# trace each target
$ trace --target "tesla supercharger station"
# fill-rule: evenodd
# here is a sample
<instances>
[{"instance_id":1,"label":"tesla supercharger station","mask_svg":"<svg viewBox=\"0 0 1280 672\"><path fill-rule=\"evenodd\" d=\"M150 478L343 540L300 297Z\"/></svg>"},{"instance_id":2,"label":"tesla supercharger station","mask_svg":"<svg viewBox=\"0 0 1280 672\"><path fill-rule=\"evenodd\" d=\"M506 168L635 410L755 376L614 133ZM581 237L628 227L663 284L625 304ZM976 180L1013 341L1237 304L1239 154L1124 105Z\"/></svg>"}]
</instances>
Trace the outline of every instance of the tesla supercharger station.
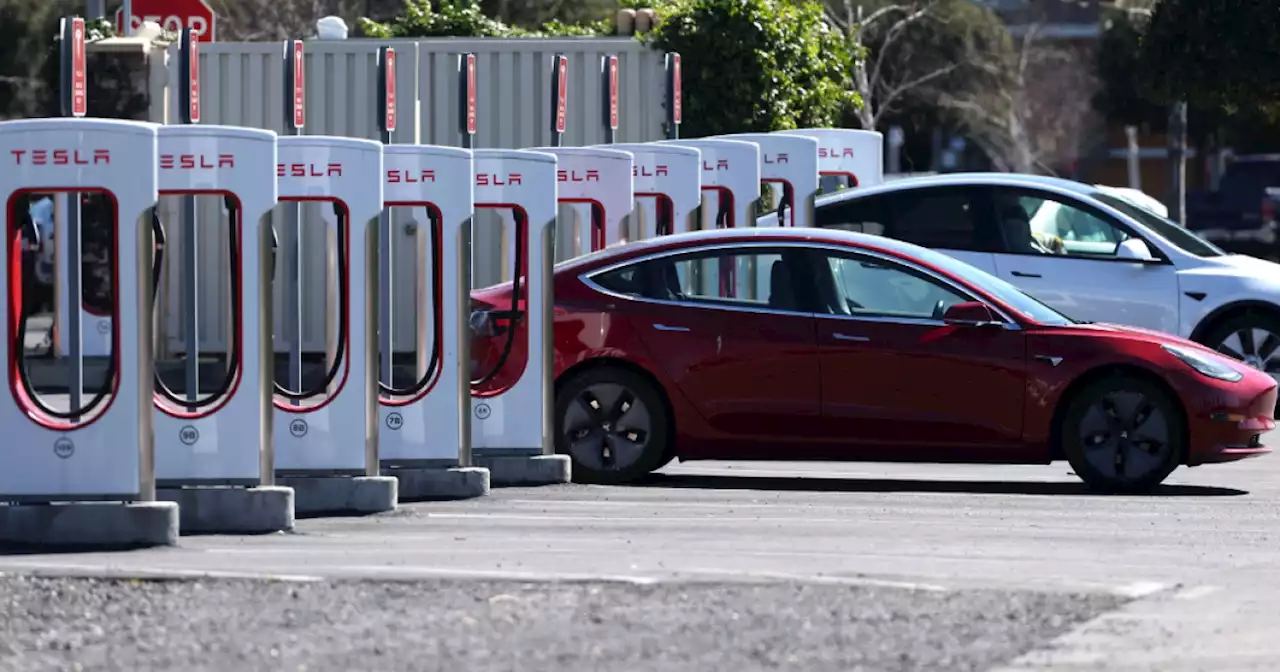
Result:
<instances>
[{"instance_id":1,"label":"tesla supercharger station","mask_svg":"<svg viewBox=\"0 0 1280 672\"><path fill-rule=\"evenodd\" d=\"M157 203L157 133L155 125L129 121L63 118L0 122L0 196L5 204L8 268L0 282L8 299L6 331L10 361L1 374L6 388L0 403L0 500L13 504L0 507L0 542L36 544L149 545L177 543L177 505L155 501L152 390L151 208ZM96 193L113 201L115 221L111 226L113 310L120 319L111 321L108 379L84 407L42 396L29 379L24 350L26 316L22 303L20 223L28 193ZM27 503L76 502L58 508ZM111 502L115 505L80 505L87 501Z\"/></svg>"},{"instance_id":2,"label":"tesla supercharger station","mask_svg":"<svg viewBox=\"0 0 1280 672\"><path fill-rule=\"evenodd\" d=\"M819 173L824 178L831 178L835 185L829 185L823 180L823 193L832 191L841 186L849 188L882 184L884 180L883 156L884 152L883 136L880 132L855 129L818 129L798 129L772 132L778 135L799 135L815 138L818 142Z\"/></svg>"},{"instance_id":3,"label":"tesla supercharger station","mask_svg":"<svg viewBox=\"0 0 1280 672\"><path fill-rule=\"evenodd\" d=\"M629 152L608 148L579 148L547 147L530 150L556 155L557 159L557 197L559 203L570 206L573 211L567 246L558 237L566 233L563 228L557 229L558 258L570 258L626 242L630 237L624 227L634 206L634 196L632 175L633 157Z\"/></svg>"},{"instance_id":4,"label":"tesla supercharger station","mask_svg":"<svg viewBox=\"0 0 1280 672\"><path fill-rule=\"evenodd\" d=\"M715 137L756 143L760 151L760 180L770 187L777 208L770 217L760 217L756 225L775 225L809 227L814 225L814 203L819 189L818 140L808 136L762 133L743 133Z\"/></svg>"},{"instance_id":5,"label":"tesla supercharger station","mask_svg":"<svg viewBox=\"0 0 1280 672\"><path fill-rule=\"evenodd\" d=\"M692 219L701 202L701 152L696 148L659 144L617 144L607 146L611 149L629 152L633 156L632 179L635 200L630 219L629 234L638 240L649 239L661 235L686 232L695 228Z\"/></svg>"},{"instance_id":6,"label":"tesla supercharger station","mask_svg":"<svg viewBox=\"0 0 1280 672\"><path fill-rule=\"evenodd\" d=\"M417 299L416 332L418 364L408 386L397 386L394 376L383 376L379 383L380 420L379 439L380 461L385 474L397 476L401 500L473 497L485 494L489 485L488 470L471 466L470 315L470 228L473 211L473 159L471 150L421 145L388 145L383 148L385 207L406 210L418 230L427 232L429 259L420 259L410 275L415 278ZM392 353L395 314L388 316L381 339L383 373L390 373L387 359ZM395 288L393 277L405 277L392 267L383 267L384 287Z\"/></svg>"},{"instance_id":7,"label":"tesla supercharger station","mask_svg":"<svg viewBox=\"0 0 1280 672\"><path fill-rule=\"evenodd\" d=\"M512 277L510 281L516 289L511 306L502 306L499 311L471 316L471 329L492 336L501 349L497 361L472 372L472 445L475 464L489 468L493 485L531 485L569 482L571 465L567 455L555 455L551 410L553 401L552 316L551 274L554 254L554 230L557 207L557 157L552 154L523 150L476 150L474 156L476 210L491 209L510 214L514 221ZM491 332L488 327L503 319L507 322L501 333Z\"/></svg>"},{"instance_id":8,"label":"tesla supercharger station","mask_svg":"<svg viewBox=\"0 0 1280 672\"><path fill-rule=\"evenodd\" d=\"M270 279L265 273L270 232L262 223L277 203L277 135L271 131L226 126L176 125L159 127L159 188L161 196L213 195L223 199L229 212L230 268L200 269L194 271L230 273L231 307L227 378L218 392L199 398L189 390L179 397L157 377L155 384L155 469L160 498L180 504L182 531L256 533L292 529L294 514L293 491L274 486L271 429L271 348ZM172 254L168 263L187 263L182 254ZM181 306L183 310L201 312L195 302Z\"/></svg>"},{"instance_id":9,"label":"tesla supercharger station","mask_svg":"<svg viewBox=\"0 0 1280 672\"><path fill-rule=\"evenodd\" d=\"M377 228L371 225L383 208L383 144L369 140L324 136L279 137L277 173L279 201L328 203L335 211L337 321L335 353L320 383L293 390L275 382L273 430L277 483L295 489L295 507L298 514L347 511L369 513L394 509L397 501L397 480L379 475L376 351L377 299L376 272ZM299 279L280 273L275 282L285 282L284 291L297 292ZM302 339L300 328L291 335Z\"/></svg>"},{"instance_id":10,"label":"tesla supercharger station","mask_svg":"<svg viewBox=\"0 0 1280 672\"><path fill-rule=\"evenodd\" d=\"M755 226L755 207L760 195L760 149L755 143L737 140L715 139L661 141L653 144L664 145L668 144L696 148L701 152L701 188L703 195L701 214L701 228L705 229ZM740 259L741 269L726 265L718 267L715 280L709 272L699 274L700 278L691 280L705 293L715 295L714 283L719 282L719 296L736 297L745 293L745 298L754 297L755 282L747 282L745 288L739 287L740 279L751 278L756 274L748 259Z\"/></svg>"}]
</instances>

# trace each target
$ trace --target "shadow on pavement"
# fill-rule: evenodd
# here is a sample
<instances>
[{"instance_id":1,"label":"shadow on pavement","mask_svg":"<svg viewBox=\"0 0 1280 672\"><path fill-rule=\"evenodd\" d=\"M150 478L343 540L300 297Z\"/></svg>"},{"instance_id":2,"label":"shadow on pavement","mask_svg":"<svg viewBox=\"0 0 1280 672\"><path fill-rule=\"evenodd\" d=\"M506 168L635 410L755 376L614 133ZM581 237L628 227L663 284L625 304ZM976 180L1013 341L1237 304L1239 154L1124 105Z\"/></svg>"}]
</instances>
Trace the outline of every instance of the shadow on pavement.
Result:
<instances>
[{"instance_id":1,"label":"shadow on pavement","mask_svg":"<svg viewBox=\"0 0 1280 672\"><path fill-rule=\"evenodd\" d=\"M984 481L836 478L707 475L691 474L652 474L643 480L633 483L632 487L753 490L764 491L800 491L862 493L884 493L895 492L1078 496L1107 496L1089 489L1081 482ZM1162 485L1143 495L1130 495L1141 497L1214 497L1247 495L1247 491L1226 487L1183 485Z\"/></svg>"}]
</instances>

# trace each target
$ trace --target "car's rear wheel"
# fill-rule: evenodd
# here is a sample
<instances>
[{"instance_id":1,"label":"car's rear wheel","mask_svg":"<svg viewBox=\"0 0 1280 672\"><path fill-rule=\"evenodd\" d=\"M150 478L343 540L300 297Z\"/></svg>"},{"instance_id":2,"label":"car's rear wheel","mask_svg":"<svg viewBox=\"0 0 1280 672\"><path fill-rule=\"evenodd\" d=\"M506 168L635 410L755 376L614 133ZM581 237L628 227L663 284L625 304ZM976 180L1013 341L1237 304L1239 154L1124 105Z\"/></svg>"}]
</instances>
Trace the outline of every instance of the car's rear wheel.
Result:
<instances>
[{"instance_id":1,"label":"car's rear wheel","mask_svg":"<svg viewBox=\"0 0 1280 672\"><path fill-rule=\"evenodd\" d=\"M586 370L563 382L557 392L555 410L556 452L570 456L574 481L601 484L617 484L635 480L660 467L668 455L669 421L661 393L641 375L620 367L604 366Z\"/></svg>"},{"instance_id":2,"label":"car's rear wheel","mask_svg":"<svg viewBox=\"0 0 1280 672\"><path fill-rule=\"evenodd\" d=\"M1186 449L1186 433L1180 405L1174 396L1156 383L1134 375L1116 374L1088 384L1068 400L1061 426L1062 448L1075 472L1091 489L1111 493L1138 493L1148 491L1160 483L1182 462Z\"/></svg>"}]
</instances>

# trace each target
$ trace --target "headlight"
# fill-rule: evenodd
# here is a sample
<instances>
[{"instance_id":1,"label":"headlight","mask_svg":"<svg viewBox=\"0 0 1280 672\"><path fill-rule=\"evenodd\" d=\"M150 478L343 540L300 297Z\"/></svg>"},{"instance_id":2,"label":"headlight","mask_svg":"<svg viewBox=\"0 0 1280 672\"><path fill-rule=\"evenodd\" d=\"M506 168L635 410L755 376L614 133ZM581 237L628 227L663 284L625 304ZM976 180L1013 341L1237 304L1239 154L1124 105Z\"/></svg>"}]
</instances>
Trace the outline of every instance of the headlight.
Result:
<instances>
[{"instance_id":1,"label":"headlight","mask_svg":"<svg viewBox=\"0 0 1280 672\"><path fill-rule=\"evenodd\" d=\"M1243 378L1243 373L1224 362L1198 352L1169 345L1162 345L1163 349L1176 357L1201 374L1213 378L1230 382L1237 382Z\"/></svg>"}]
</instances>

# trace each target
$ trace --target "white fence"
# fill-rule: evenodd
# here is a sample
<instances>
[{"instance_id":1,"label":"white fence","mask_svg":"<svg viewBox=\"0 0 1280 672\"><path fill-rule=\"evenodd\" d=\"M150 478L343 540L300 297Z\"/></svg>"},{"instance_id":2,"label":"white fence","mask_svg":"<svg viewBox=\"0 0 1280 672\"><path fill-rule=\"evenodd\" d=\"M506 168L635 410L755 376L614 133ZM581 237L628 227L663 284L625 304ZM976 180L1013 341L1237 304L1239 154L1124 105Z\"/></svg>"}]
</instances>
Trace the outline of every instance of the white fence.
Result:
<instances>
[{"instance_id":1,"label":"white fence","mask_svg":"<svg viewBox=\"0 0 1280 672\"><path fill-rule=\"evenodd\" d=\"M562 39L475 39L306 41L306 134L377 138L376 54L379 46L393 46L397 52L397 116L400 121L392 142L460 146L457 55L470 52L477 55L477 100L478 126L473 145L477 148L525 148L550 144L550 68L553 55L561 52L569 58L568 127L562 142L567 147L602 143L600 57L610 54L618 55L620 78L618 142L644 142L662 138L665 92L662 55L629 38L566 38ZM234 125L284 131L283 43L216 43L202 46L200 55L201 123ZM225 352L230 306L224 269L229 268L226 223L214 198L206 198L199 207L201 268L198 295L203 315L200 350ZM324 351L326 342L325 307L331 299L327 241L321 233L319 206L304 206L303 256L304 351ZM504 278L495 216L478 216L473 236L475 286L488 285ZM182 352L184 339L179 310L180 265L169 263L161 288L167 342L158 344L162 351ZM416 307L425 303L424 289L404 282L391 300L397 315L396 350L413 347ZM412 266L427 247L422 227L412 227L406 213L396 213L395 235L405 238L393 247L398 268ZM170 106L166 116L153 109L152 118L177 121L179 78L177 44L170 46L168 97L153 96L154 104ZM177 199L166 198L161 208L173 260L181 237L181 211ZM282 251L293 244L283 206L272 215ZM283 304L282 283L277 283L274 303L278 334Z\"/></svg>"}]
</instances>

